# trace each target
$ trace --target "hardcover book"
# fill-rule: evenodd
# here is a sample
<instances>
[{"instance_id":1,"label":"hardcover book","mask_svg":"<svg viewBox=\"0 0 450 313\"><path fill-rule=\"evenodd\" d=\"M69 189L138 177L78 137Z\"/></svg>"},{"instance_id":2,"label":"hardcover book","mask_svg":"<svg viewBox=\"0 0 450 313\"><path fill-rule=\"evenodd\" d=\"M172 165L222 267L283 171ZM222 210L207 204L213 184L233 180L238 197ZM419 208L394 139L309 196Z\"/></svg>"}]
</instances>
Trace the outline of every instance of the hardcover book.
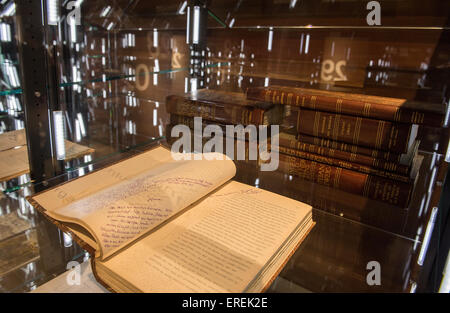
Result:
<instances>
[{"instance_id":1,"label":"hardcover book","mask_svg":"<svg viewBox=\"0 0 450 313\"><path fill-rule=\"evenodd\" d=\"M309 159L281 154L279 156L279 169L280 172L299 177L309 181L331 187L351 193L358 194L371 199L380 201L404 208L408 206L414 186L417 180L417 175L415 174L415 178L407 182L385 178L380 176L359 172L345 168L314 161Z\"/></svg>"},{"instance_id":2,"label":"hardcover book","mask_svg":"<svg viewBox=\"0 0 450 313\"><path fill-rule=\"evenodd\" d=\"M437 127L447 126L446 115L445 109L443 105L437 104L408 101L406 99L392 98L359 94L355 94L331 91L291 87L273 86L268 87L256 87L248 88L247 93L247 98L254 100L271 102L275 104L281 104L297 106L307 109L372 118L397 122L426 125Z\"/></svg>"},{"instance_id":3,"label":"hardcover book","mask_svg":"<svg viewBox=\"0 0 450 313\"><path fill-rule=\"evenodd\" d=\"M374 172L383 171L393 172L404 176L408 176L410 172L411 166L402 165L397 162L390 162L365 155L348 152L313 144L308 143L297 140L295 135L287 132L280 132L279 148L280 152L300 157L306 153L325 157L362 165L365 167L372 168ZM358 165L354 165L355 169L359 166Z\"/></svg>"},{"instance_id":4,"label":"hardcover book","mask_svg":"<svg viewBox=\"0 0 450 313\"><path fill-rule=\"evenodd\" d=\"M247 100L244 93L230 92L202 89L181 96L175 95L168 96L166 100L166 109L168 113L178 115L189 117L201 117L206 120L213 121L225 124L260 125L265 125L280 124L283 114L283 107L262 101L257 101Z\"/></svg>"},{"instance_id":5,"label":"hardcover book","mask_svg":"<svg viewBox=\"0 0 450 313\"><path fill-rule=\"evenodd\" d=\"M260 292L266 290L314 225L312 218L312 209L309 205L260 189L230 180L235 176L236 168L232 160L218 153L204 154L202 160L178 160L181 156L197 158L201 155L171 153L167 148L160 146L28 198L29 202L62 229L69 232L91 254L93 272L97 280L110 290L118 292Z\"/></svg>"},{"instance_id":6,"label":"hardcover book","mask_svg":"<svg viewBox=\"0 0 450 313\"><path fill-rule=\"evenodd\" d=\"M299 142L316 145L325 148L333 149L345 152L347 152L363 156L367 156L407 166L410 166L412 162L414 157L417 153L420 141L416 139L416 143L410 146L407 153L403 154L395 153L391 151L386 151L378 150L361 146L354 145L342 142L335 141L323 138L311 136L303 134L297 134L296 138Z\"/></svg>"},{"instance_id":7,"label":"hardcover book","mask_svg":"<svg viewBox=\"0 0 450 313\"><path fill-rule=\"evenodd\" d=\"M341 114L310 110L292 107L292 119L297 121L295 123L298 133L327 139L335 141L341 141L353 145L366 147L378 150L392 151L399 154L407 153L417 137L418 125L414 124L398 123L374 119Z\"/></svg>"}]
</instances>

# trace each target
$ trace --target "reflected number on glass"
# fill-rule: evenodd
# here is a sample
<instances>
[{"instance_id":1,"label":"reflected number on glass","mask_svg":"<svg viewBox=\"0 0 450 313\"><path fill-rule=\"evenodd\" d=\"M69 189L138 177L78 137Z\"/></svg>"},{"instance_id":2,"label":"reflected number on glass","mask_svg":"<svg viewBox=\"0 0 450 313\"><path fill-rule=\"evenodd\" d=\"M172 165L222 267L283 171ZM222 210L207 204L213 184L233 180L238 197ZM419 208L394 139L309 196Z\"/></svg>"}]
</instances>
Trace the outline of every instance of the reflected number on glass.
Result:
<instances>
[{"instance_id":1,"label":"reflected number on glass","mask_svg":"<svg viewBox=\"0 0 450 313\"><path fill-rule=\"evenodd\" d=\"M344 60L340 60L336 62L330 59L325 59L322 64L321 75L321 79L324 81L347 81L347 78L343 71L343 69L346 65L346 61Z\"/></svg>"}]
</instances>

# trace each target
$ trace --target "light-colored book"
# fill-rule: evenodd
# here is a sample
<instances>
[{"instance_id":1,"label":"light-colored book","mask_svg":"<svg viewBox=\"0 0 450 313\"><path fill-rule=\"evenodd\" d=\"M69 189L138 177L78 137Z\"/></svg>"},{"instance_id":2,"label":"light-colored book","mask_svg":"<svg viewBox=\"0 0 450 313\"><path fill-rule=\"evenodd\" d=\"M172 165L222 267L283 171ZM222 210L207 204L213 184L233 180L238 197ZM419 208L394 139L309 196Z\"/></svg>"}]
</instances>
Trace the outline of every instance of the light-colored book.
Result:
<instances>
[{"instance_id":1,"label":"light-colored book","mask_svg":"<svg viewBox=\"0 0 450 313\"><path fill-rule=\"evenodd\" d=\"M28 198L33 205L64 231L69 231L78 243L91 254L93 272L97 280L110 290L118 292L260 292L267 289L313 226L312 209L309 205L254 187L231 180L237 171L234 162L222 154L204 154L202 160L177 160L181 155L160 146Z\"/></svg>"}]
</instances>

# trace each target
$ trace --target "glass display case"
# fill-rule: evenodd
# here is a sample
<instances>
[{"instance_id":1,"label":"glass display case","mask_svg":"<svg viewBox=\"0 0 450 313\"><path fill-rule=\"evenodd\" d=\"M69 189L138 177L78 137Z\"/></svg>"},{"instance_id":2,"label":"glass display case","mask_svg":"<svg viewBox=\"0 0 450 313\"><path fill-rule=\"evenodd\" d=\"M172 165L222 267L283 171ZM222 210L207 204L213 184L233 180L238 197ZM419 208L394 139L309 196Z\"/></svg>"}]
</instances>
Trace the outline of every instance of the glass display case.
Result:
<instances>
[{"instance_id":1,"label":"glass display case","mask_svg":"<svg viewBox=\"0 0 450 313\"><path fill-rule=\"evenodd\" d=\"M46 220L25 198L35 193L77 178L161 144L171 147L176 139L171 131L176 124L191 126L194 116L207 117L200 107L193 116L186 113L181 106L169 107L170 97L186 99L186 95L209 89L214 94L238 93L243 97L251 90L268 90L279 85L292 93L295 87L306 89L320 97L320 92L401 99L409 103L419 103L428 112L441 112L442 123L422 123L418 120L395 122L404 125L416 124L416 147L407 169L412 191L405 205L396 205L315 180L291 170L262 171L260 160L235 160L237 171L234 179L311 205L316 225L271 286L268 292L411 292L438 291L448 251L448 215L450 197L447 173L450 159L448 122L449 118L450 44L449 19L450 3L436 0L424 5L419 1L244 0L170 0L162 1L116 0L112 1L8 0L0 3L1 90L0 95L0 134L20 143L13 147L24 166L16 167L19 158L16 154L3 157L0 208L0 292L25 292L33 290L65 271L70 261L85 262L90 256L71 237ZM286 98L279 100L281 132L298 132L299 115L293 114L299 108ZM234 111L221 120L213 118L209 122L219 125L245 123ZM371 284L368 278L371 261L380 265L380 284ZM331 168L349 168L324 157L314 160ZM375 121L384 120L367 112L362 117ZM378 140L375 133L368 133L367 140ZM348 156L357 159L359 154L349 150ZM266 102L275 102L275 97L265 97ZM390 148L380 148L384 154ZM388 172L387 180L394 181ZM369 121L363 119L359 127Z\"/></svg>"}]
</instances>

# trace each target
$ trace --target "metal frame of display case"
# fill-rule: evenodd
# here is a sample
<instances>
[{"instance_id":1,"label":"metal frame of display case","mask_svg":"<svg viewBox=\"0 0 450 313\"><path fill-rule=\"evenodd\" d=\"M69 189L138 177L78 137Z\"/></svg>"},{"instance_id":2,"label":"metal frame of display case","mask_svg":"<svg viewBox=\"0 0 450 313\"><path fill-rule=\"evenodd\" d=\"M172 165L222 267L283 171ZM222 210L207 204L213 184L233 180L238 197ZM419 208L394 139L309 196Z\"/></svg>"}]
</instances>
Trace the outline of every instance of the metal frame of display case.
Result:
<instances>
[{"instance_id":1,"label":"metal frame of display case","mask_svg":"<svg viewBox=\"0 0 450 313\"><path fill-rule=\"evenodd\" d=\"M52 112L59 109L58 96L57 92L58 88L56 68L56 50L53 43L54 31L47 24L47 1L42 0L36 1L22 0L16 1L17 26L19 41L19 56L21 71L25 118L31 179L36 182L44 181L62 172L62 163L56 159L56 146Z\"/></svg>"}]
</instances>

